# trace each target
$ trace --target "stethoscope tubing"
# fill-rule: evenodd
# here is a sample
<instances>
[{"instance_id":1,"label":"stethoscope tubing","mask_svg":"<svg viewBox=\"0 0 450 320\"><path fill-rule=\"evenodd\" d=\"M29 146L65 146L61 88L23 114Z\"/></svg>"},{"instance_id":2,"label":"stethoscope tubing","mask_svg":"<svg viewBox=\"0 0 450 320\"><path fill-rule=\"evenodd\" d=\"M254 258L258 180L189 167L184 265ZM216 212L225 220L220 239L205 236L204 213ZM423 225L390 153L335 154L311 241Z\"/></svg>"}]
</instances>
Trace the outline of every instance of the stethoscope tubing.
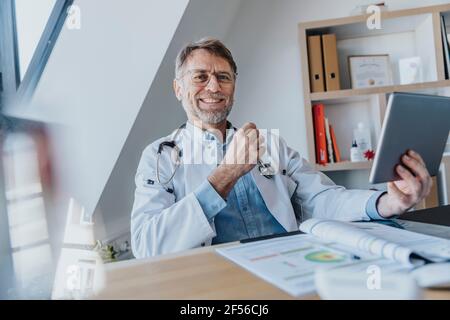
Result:
<instances>
[{"instance_id":1,"label":"stethoscope tubing","mask_svg":"<svg viewBox=\"0 0 450 320\"><path fill-rule=\"evenodd\" d=\"M178 136L181 129L185 128L186 124L179 127L173 137L172 141L168 141L160 143L158 147L157 155L156 172L156 179L159 184L165 187L172 181L180 165L181 165L180 154L181 151L175 142L177 136ZM171 176L165 181L161 181L160 176L160 156L165 146L173 148L177 156L177 160L175 164L175 168ZM258 168L261 174L268 179L272 179L273 175L272 169L270 164L263 164L259 158L257 161ZM263 171L269 172L264 174ZM237 130L234 126L233 129Z\"/></svg>"}]
</instances>

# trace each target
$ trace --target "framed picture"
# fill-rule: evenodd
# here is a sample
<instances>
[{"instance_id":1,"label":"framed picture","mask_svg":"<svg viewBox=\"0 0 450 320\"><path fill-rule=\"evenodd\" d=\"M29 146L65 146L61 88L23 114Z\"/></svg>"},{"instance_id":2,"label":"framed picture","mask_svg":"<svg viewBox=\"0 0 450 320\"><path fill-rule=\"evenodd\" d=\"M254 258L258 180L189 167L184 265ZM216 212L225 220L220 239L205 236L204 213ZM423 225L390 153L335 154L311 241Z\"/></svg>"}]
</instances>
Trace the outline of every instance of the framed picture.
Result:
<instances>
[{"instance_id":1,"label":"framed picture","mask_svg":"<svg viewBox=\"0 0 450 320\"><path fill-rule=\"evenodd\" d=\"M370 55L348 56L351 81L352 88L356 89L359 88L364 88L384 86L392 85L392 74L389 55Z\"/></svg>"}]
</instances>

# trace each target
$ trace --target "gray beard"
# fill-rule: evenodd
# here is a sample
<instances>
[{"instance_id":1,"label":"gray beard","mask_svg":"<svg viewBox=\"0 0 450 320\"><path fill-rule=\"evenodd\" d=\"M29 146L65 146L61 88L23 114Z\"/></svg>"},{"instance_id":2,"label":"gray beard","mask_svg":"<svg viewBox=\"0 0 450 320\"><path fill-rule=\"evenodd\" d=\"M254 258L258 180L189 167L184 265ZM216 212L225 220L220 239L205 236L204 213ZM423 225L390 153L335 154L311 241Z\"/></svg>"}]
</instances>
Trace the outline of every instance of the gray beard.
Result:
<instances>
[{"instance_id":1,"label":"gray beard","mask_svg":"<svg viewBox=\"0 0 450 320\"><path fill-rule=\"evenodd\" d=\"M189 112L190 111L190 112L203 122L209 124L217 124L222 122L226 120L232 109L232 102L231 104L227 106L225 110L218 112L206 112L198 108L194 109L194 107L190 106L189 107L189 111L188 110L185 111Z\"/></svg>"}]
</instances>

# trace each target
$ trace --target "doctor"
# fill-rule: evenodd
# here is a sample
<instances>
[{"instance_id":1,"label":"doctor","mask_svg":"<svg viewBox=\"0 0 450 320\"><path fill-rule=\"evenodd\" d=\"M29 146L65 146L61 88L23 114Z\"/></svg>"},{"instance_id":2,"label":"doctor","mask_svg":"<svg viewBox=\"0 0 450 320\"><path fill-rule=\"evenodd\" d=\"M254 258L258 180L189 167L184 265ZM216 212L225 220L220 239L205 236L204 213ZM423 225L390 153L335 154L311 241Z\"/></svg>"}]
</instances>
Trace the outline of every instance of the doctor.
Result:
<instances>
[{"instance_id":1,"label":"doctor","mask_svg":"<svg viewBox=\"0 0 450 320\"><path fill-rule=\"evenodd\" d=\"M387 219L404 212L418 203L429 194L432 181L421 157L412 151L405 155L397 169L398 173L403 180L388 183L387 192L364 190L348 190L335 184L312 166L280 138L277 151L278 170L273 176L261 175L261 165L255 160L263 157L265 141L254 123L248 123L236 131L227 119L233 105L237 68L230 51L217 39L202 39L183 48L176 59L176 77L173 83L176 96L182 104L188 119L186 125L167 136L152 143L144 150L137 170L135 198L131 216L131 233L132 249L136 258L141 258L180 251L196 247L297 230L300 222L310 217L349 220ZM267 136L266 141L273 137Z\"/></svg>"}]
</instances>

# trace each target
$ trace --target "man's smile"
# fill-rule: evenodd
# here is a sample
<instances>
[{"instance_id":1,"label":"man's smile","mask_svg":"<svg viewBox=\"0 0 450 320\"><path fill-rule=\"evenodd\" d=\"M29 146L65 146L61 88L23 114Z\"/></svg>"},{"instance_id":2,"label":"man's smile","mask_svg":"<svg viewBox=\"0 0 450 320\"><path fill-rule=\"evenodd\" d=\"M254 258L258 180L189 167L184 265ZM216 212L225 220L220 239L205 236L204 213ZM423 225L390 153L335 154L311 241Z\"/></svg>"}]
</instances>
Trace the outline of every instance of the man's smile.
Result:
<instances>
[{"instance_id":1,"label":"man's smile","mask_svg":"<svg viewBox=\"0 0 450 320\"><path fill-rule=\"evenodd\" d=\"M198 101L198 106L201 108L208 108L208 109L212 108L214 109L219 108L223 108L225 105L226 99L222 98L199 98Z\"/></svg>"},{"instance_id":2,"label":"man's smile","mask_svg":"<svg viewBox=\"0 0 450 320\"><path fill-rule=\"evenodd\" d=\"M209 104L216 104L221 102L225 100L223 99L200 99L201 102Z\"/></svg>"}]
</instances>

